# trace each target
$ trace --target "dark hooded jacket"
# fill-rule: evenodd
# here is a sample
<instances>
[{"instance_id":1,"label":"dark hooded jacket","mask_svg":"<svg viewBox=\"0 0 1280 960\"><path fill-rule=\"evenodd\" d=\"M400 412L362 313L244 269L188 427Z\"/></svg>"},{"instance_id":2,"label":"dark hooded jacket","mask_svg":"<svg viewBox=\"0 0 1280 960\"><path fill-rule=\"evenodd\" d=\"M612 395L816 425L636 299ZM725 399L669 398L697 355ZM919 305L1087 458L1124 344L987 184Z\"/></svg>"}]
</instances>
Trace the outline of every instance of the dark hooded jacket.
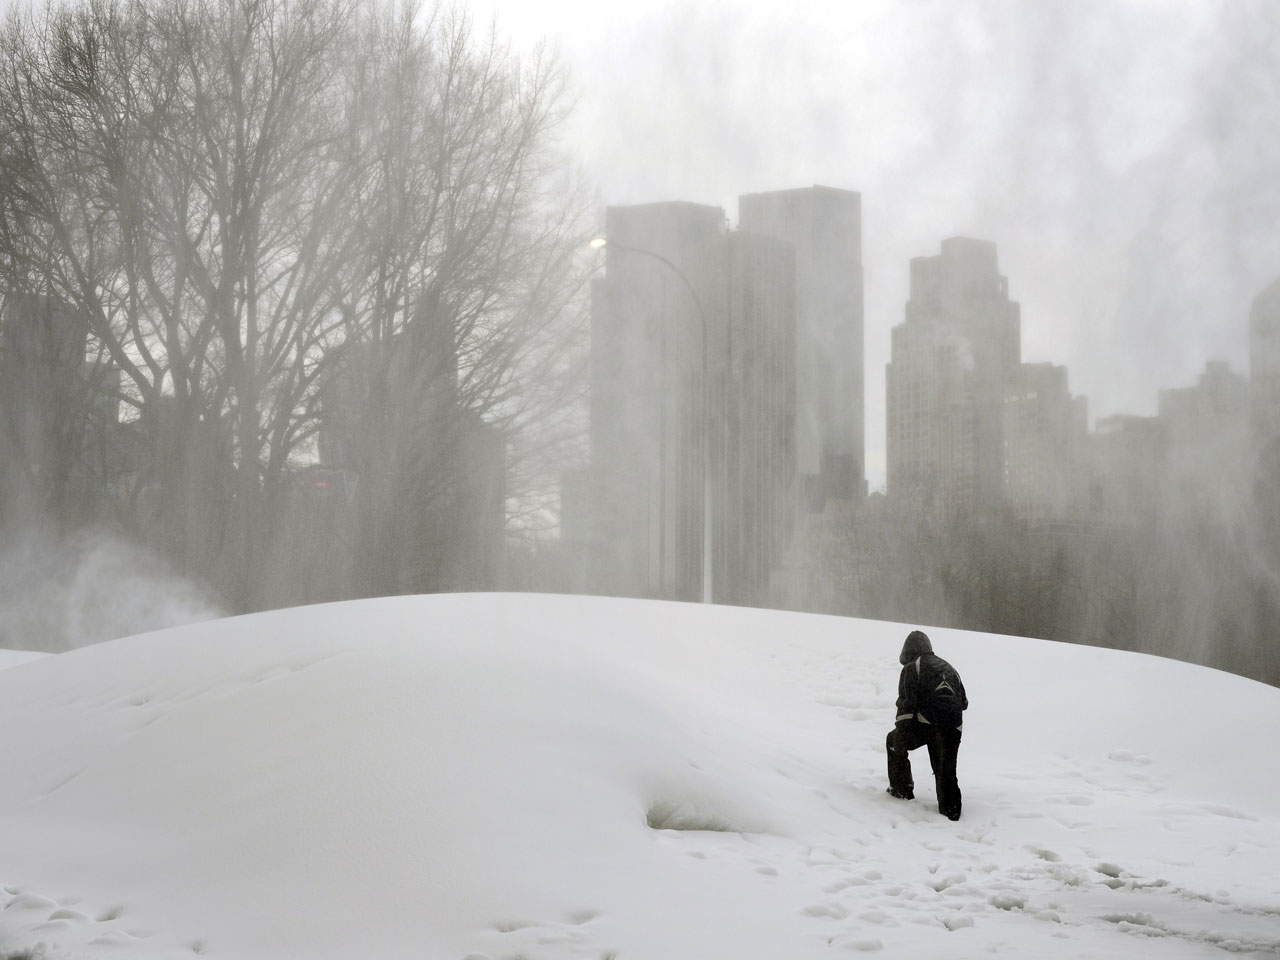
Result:
<instances>
[{"instance_id":1,"label":"dark hooded jacket","mask_svg":"<svg viewBox=\"0 0 1280 960\"><path fill-rule=\"evenodd\" d=\"M903 723L913 719L919 722L960 729L962 725L962 714L968 705L966 694L958 672L947 662L933 653L929 638L922 631L914 631L906 638L900 657L903 669L900 675L896 723Z\"/></svg>"}]
</instances>

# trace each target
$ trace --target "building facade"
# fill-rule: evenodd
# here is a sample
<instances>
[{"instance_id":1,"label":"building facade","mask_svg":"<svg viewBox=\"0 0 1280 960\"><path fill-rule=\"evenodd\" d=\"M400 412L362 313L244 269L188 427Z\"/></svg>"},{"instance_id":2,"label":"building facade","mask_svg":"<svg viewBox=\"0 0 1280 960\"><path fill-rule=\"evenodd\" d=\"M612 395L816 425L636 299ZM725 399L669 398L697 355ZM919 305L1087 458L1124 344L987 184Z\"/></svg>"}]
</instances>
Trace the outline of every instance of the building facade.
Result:
<instances>
[{"instance_id":1,"label":"building facade","mask_svg":"<svg viewBox=\"0 0 1280 960\"><path fill-rule=\"evenodd\" d=\"M711 477L713 596L716 601L747 603L761 593L788 535L795 470L795 260L793 247L774 238L727 231L721 208L676 202L608 208L605 276L592 285L592 317L590 465L586 478L573 478L568 502L588 502L589 522L570 516L564 528L587 540L589 590L608 594L695 600L703 595L704 486Z\"/></svg>"},{"instance_id":2,"label":"building facade","mask_svg":"<svg viewBox=\"0 0 1280 960\"><path fill-rule=\"evenodd\" d=\"M1003 409L1004 489L1005 502L1015 517L1033 524L1071 520L1079 515L1085 492L1084 449L1088 432L1087 406L1084 397L1074 397L1069 393L1066 367L1046 363L1024 364L1018 367L1011 390L1006 395Z\"/></svg>"},{"instance_id":3,"label":"building facade","mask_svg":"<svg viewBox=\"0 0 1280 960\"><path fill-rule=\"evenodd\" d=\"M1251 420L1256 446L1263 447L1280 436L1280 279L1277 279L1255 297L1251 307L1249 331L1250 337L1250 396Z\"/></svg>"},{"instance_id":4,"label":"building facade","mask_svg":"<svg viewBox=\"0 0 1280 960\"><path fill-rule=\"evenodd\" d=\"M1004 400L1015 387L1020 361L1020 306L1009 298L1006 278L998 272L995 243L959 237L943 241L940 255L912 259L910 269L910 294L903 323L892 328L891 358L886 370L887 412L887 486L890 496L905 497L936 519L978 515L1000 509L1004 491Z\"/></svg>"},{"instance_id":5,"label":"building facade","mask_svg":"<svg viewBox=\"0 0 1280 960\"><path fill-rule=\"evenodd\" d=\"M593 282L591 295L590 454L587 503L592 515L588 523L588 590L611 595L695 599L701 592L702 471L706 426L701 385L702 331L707 312L691 282L693 250L725 234L724 210L682 201L608 208L606 214L605 276Z\"/></svg>"},{"instance_id":6,"label":"building facade","mask_svg":"<svg viewBox=\"0 0 1280 960\"><path fill-rule=\"evenodd\" d=\"M120 375L115 366L88 355L88 320L57 298L38 295L12 295L5 298L0 315L0 520L37 518L49 509L60 516L87 520L103 507L111 466L107 461L108 439L119 418Z\"/></svg>"},{"instance_id":7,"label":"building facade","mask_svg":"<svg viewBox=\"0 0 1280 960\"><path fill-rule=\"evenodd\" d=\"M794 247L774 237L735 231L701 246L694 253L694 267L709 320L709 403L712 489L714 598L719 602L749 604L762 602L772 572L780 562L794 528L796 479L796 292Z\"/></svg>"},{"instance_id":8,"label":"building facade","mask_svg":"<svg viewBox=\"0 0 1280 960\"><path fill-rule=\"evenodd\" d=\"M1259 519L1258 532L1271 563L1280 570L1280 278L1255 296L1250 313L1250 410L1251 442L1254 453L1253 477L1254 497Z\"/></svg>"},{"instance_id":9,"label":"building facade","mask_svg":"<svg viewBox=\"0 0 1280 960\"><path fill-rule=\"evenodd\" d=\"M462 405L458 387L458 362L449 326L433 331L406 330L384 341L346 343L329 353L320 388L319 472L305 471L294 486L296 506L324 529L335 525L347 531L337 542L359 541L358 526L371 527L383 509L393 515L386 562L398 568L385 574L382 582L401 592L436 592L495 589L501 585L506 519L506 439L502 431Z\"/></svg>"},{"instance_id":10,"label":"building facade","mask_svg":"<svg viewBox=\"0 0 1280 960\"><path fill-rule=\"evenodd\" d=\"M1167 433L1158 417L1117 414L1098 419L1088 439L1087 461L1089 478L1086 499L1086 519L1099 523L1130 527L1152 516L1156 503L1154 492L1158 490L1167 453Z\"/></svg>"},{"instance_id":11,"label":"building facade","mask_svg":"<svg viewBox=\"0 0 1280 960\"><path fill-rule=\"evenodd\" d=\"M739 197L739 228L744 231L773 236L792 244L795 250L796 372L796 465L801 508L820 513L827 498L862 500L866 493L864 407L864 311L860 193L822 186L751 194Z\"/></svg>"},{"instance_id":12,"label":"building facade","mask_svg":"<svg viewBox=\"0 0 1280 960\"><path fill-rule=\"evenodd\" d=\"M1203 444L1245 425L1249 418L1250 388L1248 379L1233 371L1225 361L1209 361L1195 386L1160 390L1158 394L1159 416L1167 431L1169 442L1174 445Z\"/></svg>"}]
</instances>

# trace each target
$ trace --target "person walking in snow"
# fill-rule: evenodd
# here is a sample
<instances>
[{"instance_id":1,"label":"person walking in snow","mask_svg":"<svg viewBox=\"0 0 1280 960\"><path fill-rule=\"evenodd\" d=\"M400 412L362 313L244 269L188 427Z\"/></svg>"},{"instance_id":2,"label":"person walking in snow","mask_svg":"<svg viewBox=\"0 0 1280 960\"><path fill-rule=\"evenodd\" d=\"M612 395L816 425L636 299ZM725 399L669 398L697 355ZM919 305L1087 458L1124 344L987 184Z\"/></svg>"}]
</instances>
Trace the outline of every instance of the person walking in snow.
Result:
<instances>
[{"instance_id":1,"label":"person walking in snow","mask_svg":"<svg viewBox=\"0 0 1280 960\"><path fill-rule=\"evenodd\" d=\"M903 668L900 675L895 726L886 739L889 786L887 792L894 797L907 800L915 799L909 751L926 745L935 780L939 811L953 821L960 818L962 800L956 772L958 750L961 740L962 714L968 704L963 684L957 671L947 662L933 653L929 637L917 629L907 636L899 658Z\"/></svg>"}]
</instances>

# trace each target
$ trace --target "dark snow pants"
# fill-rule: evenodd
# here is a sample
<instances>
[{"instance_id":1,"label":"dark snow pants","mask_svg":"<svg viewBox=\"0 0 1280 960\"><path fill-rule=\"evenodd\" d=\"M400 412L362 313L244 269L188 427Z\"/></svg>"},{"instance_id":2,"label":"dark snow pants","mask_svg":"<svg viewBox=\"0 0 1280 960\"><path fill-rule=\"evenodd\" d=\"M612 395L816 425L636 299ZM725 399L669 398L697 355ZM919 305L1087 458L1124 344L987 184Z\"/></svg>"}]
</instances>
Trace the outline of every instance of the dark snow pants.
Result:
<instances>
[{"instance_id":1,"label":"dark snow pants","mask_svg":"<svg viewBox=\"0 0 1280 960\"><path fill-rule=\"evenodd\" d=\"M889 784L898 794L905 797L914 797L914 791L909 752L921 746L927 746L935 783L940 812L953 821L960 817L962 799L956 773L958 752L962 732L954 728L945 728L911 719L898 724L887 736L886 742Z\"/></svg>"}]
</instances>

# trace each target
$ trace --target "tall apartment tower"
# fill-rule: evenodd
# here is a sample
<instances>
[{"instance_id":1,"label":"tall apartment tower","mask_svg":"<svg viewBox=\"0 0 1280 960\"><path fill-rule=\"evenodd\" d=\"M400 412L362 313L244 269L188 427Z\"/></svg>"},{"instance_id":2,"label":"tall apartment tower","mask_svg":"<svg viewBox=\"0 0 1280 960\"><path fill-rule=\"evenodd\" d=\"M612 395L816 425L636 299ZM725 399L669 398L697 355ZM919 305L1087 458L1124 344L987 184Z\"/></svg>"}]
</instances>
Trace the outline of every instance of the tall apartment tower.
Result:
<instances>
[{"instance_id":1,"label":"tall apartment tower","mask_svg":"<svg viewBox=\"0 0 1280 960\"><path fill-rule=\"evenodd\" d=\"M1253 447L1256 452L1254 471L1254 498L1258 509L1259 525L1262 541L1273 564L1280 568L1280 480L1280 278L1257 295L1252 304L1250 316L1250 413Z\"/></svg>"},{"instance_id":2,"label":"tall apartment tower","mask_svg":"<svg viewBox=\"0 0 1280 960\"><path fill-rule=\"evenodd\" d=\"M1010 392L1006 395L1003 408L1004 500L1015 516L1032 524L1071 519L1079 516L1087 492L1086 451L1088 432L1087 404L1085 398L1070 395L1067 368L1049 363L1020 363Z\"/></svg>"},{"instance_id":3,"label":"tall apartment tower","mask_svg":"<svg viewBox=\"0 0 1280 960\"><path fill-rule=\"evenodd\" d=\"M903 323L892 328L891 358L886 370L887 412L887 483L889 495L910 498L939 518L986 513L997 508L1004 496L1003 404L1016 382L1020 360L1020 306L1008 298L1007 280L998 272L995 243L959 237L943 240L939 256L914 258L910 265L910 294Z\"/></svg>"},{"instance_id":4,"label":"tall apartment tower","mask_svg":"<svg viewBox=\"0 0 1280 960\"><path fill-rule=\"evenodd\" d=\"M589 504L589 589L616 595L698 599L702 591L704 469L711 463L714 597L717 602L749 603L763 586L786 538L794 472L794 250L777 239L727 232L721 208L672 201L607 209L606 273L592 288L591 465L575 499ZM571 517L570 528L585 526Z\"/></svg>"},{"instance_id":5,"label":"tall apartment tower","mask_svg":"<svg viewBox=\"0 0 1280 960\"><path fill-rule=\"evenodd\" d=\"M1233 432L1234 428L1246 424L1249 415L1250 393L1248 379L1232 370L1226 361L1210 360L1194 387L1161 389L1158 394L1159 417L1171 445L1202 444Z\"/></svg>"},{"instance_id":6,"label":"tall apartment tower","mask_svg":"<svg viewBox=\"0 0 1280 960\"><path fill-rule=\"evenodd\" d=\"M406 553L396 574L401 589L423 592L495 589L500 584L506 519L506 439L501 430L461 406L458 390L458 359L451 328L422 326L403 330L382 342L348 341L329 352L320 375L320 417L317 446L323 468L358 476L361 470L385 468L381 460L394 449L415 459L412 479L406 476L390 506L398 512L397 523L405 532ZM398 410L395 443L382 436L371 437L370 422L377 422L377 397L389 394ZM338 512L345 514L347 503L344 497Z\"/></svg>"},{"instance_id":7,"label":"tall apartment tower","mask_svg":"<svg viewBox=\"0 0 1280 960\"><path fill-rule=\"evenodd\" d=\"M1255 297L1250 311L1250 395L1251 418L1256 445L1260 447L1280 436L1280 279L1277 279Z\"/></svg>"},{"instance_id":8,"label":"tall apartment tower","mask_svg":"<svg viewBox=\"0 0 1280 960\"><path fill-rule=\"evenodd\" d=\"M739 197L739 229L774 236L793 244L796 254L796 463L802 502L808 510L821 511L827 497L860 498L866 494L864 419L864 304L861 253L861 197L855 192L820 186L752 194Z\"/></svg>"},{"instance_id":9,"label":"tall apartment tower","mask_svg":"<svg viewBox=\"0 0 1280 960\"><path fill-rule=\"evenodd\" d=\"M779 564L794 527L796 476L796 284L794 247L774 237L735 231L696 249L693 264L709 320L710 427L712 486L714 600L746 605L762 602L772 572Z\"/></svg>"},{"instance_id":10,"label":"tall apartment tower","mask_svg":"<svg viewBox=\"0 0 1280 960\"><path fill-rule=\"evenodd\" d=\"M679 201L606 208L605 276L593 282L591 293L590 463L584 502L592 513L588 521L588 589L608 595L697 599L701 592L702 460L706 429L701 386L701 327L707 312L691 282L693 250L724 236L724 209Z\"/></svg>"},{"instance_id":11,"label":"tall apartment tower","mask_svg":"<svg viewBox=\"0 0 1280 960\"><path fill-rule=\"evenodd\" d=\"M1150 517L1158 499L1152 495L1157 488L1167 449L1166 431L1158 417L1118 414L1097 419L1094 430L1087 438L1089 468L1085 512L1088 519L1108 524L1133 525L1137 519Z\"/></svg>"}]
</instances>

